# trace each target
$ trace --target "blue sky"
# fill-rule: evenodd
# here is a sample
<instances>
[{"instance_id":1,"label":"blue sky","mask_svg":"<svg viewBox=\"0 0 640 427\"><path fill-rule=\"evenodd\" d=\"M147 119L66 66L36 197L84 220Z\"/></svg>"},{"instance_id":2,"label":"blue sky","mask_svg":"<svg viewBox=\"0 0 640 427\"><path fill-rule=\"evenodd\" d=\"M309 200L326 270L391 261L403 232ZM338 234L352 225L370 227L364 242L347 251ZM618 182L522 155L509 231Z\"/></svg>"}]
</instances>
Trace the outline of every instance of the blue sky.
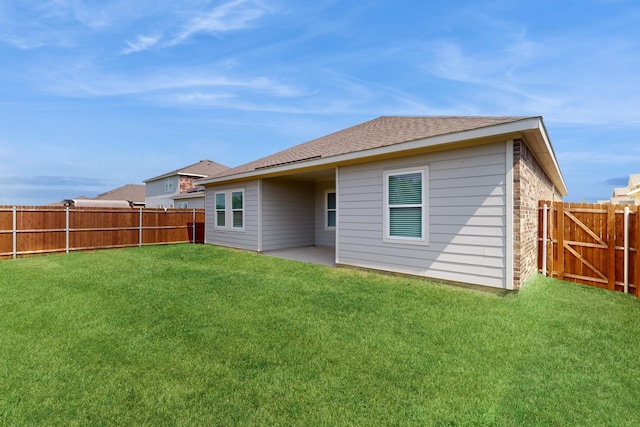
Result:
<instances>
[{"instance_id":1,"label":"blue sky","mask_svg":"<svg viewBox=\"0 0 640 427\"><path fill-rule=\"evenodd\" d=\"M192 0L20 0L0 2L0 204L42 204L82 195L93 196L128 183L134 183L207 158L232 167L309 140L382 115L542 115L571 195L565 200L590 201L609 197L614 186L624 186L629 175L640 171L640 6L635 0L536 0L410 1L395 0L343 1L242 0L220 1Z\"/></svg>"}]
</instances>

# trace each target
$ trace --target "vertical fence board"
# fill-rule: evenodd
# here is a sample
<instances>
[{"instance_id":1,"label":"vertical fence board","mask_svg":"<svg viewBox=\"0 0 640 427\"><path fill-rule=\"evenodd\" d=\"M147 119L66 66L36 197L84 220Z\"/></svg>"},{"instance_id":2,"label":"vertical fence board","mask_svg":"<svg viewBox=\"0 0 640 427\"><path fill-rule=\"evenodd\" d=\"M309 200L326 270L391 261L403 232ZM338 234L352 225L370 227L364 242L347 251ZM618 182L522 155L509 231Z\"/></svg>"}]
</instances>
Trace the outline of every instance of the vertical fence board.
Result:
<instances>
[{"instance_id":1,"label":"vertical fence board","mask_svg":"<svg viewBox=\"0 0 640 427\"><path fill-rule=\"evenodd\" d=\"M564 251L564 238L566 231L564 225L564 204L561 202L554 203L556 211L558 225L557 230L558 230L557 241L557 254L558 252L557 269L558 277L560 280L564 280Z\"/></svg>"},{"instance_id":2,"label":"vertical fence board","mask_svg":"<svg viewBox=\"0 0 640 427\"><path fill-rule=\"evenodd\" d=\"M607 243L608 247L607 268L607 273L608 283L607 287L610 291L615 289L615 244L615 205L607 205Z\"/></svg>"}]
</instances>

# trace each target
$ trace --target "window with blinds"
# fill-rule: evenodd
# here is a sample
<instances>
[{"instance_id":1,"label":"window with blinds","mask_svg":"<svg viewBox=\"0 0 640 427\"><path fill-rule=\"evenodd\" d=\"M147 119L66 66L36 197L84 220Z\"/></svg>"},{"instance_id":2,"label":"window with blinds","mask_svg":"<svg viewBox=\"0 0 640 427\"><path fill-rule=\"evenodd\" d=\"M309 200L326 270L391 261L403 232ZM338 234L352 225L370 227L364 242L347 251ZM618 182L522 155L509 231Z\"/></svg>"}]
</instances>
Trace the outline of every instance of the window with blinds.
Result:
<instances>
[{"instance_id":1,"label":"window with blinds","mask_svg":"<svg viewBox=\"0 0 640 427\"><path fill-rule=\"evenodd\" d=\"M426 205L427 167L418 169L389 171L385 173L385 240L392 240L426 243L426 230L427 218Z\"/></svg>"}]
</instances>

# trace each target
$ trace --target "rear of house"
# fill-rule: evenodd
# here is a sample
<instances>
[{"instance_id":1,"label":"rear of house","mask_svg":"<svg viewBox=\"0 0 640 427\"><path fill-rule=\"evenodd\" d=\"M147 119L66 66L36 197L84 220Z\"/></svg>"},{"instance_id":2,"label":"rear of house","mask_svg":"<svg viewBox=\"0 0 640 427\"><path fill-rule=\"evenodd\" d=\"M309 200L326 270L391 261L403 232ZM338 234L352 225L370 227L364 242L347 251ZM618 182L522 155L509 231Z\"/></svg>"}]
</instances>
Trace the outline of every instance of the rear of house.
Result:
<instances>
[{"instance_id":1,"label":"rear of house","mask_svg":"<svg viewBox=\"0 0 640 427\"><path fill-rule=\"evenodd\" d=\"M540 117L382 117L269 156L198 182L206 187L206 243L261 252L295 247L318 246L335 248L335 264L367 268L506 289L517 289L536 270L537 204L538 199L560 199L567 191Z\"/></svg>"}]
</instances>

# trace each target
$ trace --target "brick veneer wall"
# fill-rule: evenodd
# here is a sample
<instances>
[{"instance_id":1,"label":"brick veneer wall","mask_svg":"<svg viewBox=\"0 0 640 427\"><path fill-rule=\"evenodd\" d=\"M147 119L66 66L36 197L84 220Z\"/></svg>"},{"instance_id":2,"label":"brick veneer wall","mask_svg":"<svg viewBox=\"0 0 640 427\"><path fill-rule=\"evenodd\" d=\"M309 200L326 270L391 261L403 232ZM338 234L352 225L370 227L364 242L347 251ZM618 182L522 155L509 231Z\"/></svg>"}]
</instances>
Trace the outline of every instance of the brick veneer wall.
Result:
<instances>
[{"instance_id":1,"label":"brick veneer wall","mask_svg":"<svg viewBox=\"0 0 640 427\"><path fill-rule=\"evenodd\" d=\"M185 193L194 188L195 188L194 181L196 178L188 176L184 176L182 174L179 178L179 193L181 194Z\"/></svg>"},{"instance_id":2,"label":"brick veneer wall","mask_svg":"<svg viewBox=\"0 0 640 427\"><path fill-rule=\"evenodd\" d=\"M513 150L514 208L514 289L518 289L537 271L538 241L538 200L561 200L562 196L557 191L526 145L523 140L514 140Z\"/></svg>"}]
</instances>

